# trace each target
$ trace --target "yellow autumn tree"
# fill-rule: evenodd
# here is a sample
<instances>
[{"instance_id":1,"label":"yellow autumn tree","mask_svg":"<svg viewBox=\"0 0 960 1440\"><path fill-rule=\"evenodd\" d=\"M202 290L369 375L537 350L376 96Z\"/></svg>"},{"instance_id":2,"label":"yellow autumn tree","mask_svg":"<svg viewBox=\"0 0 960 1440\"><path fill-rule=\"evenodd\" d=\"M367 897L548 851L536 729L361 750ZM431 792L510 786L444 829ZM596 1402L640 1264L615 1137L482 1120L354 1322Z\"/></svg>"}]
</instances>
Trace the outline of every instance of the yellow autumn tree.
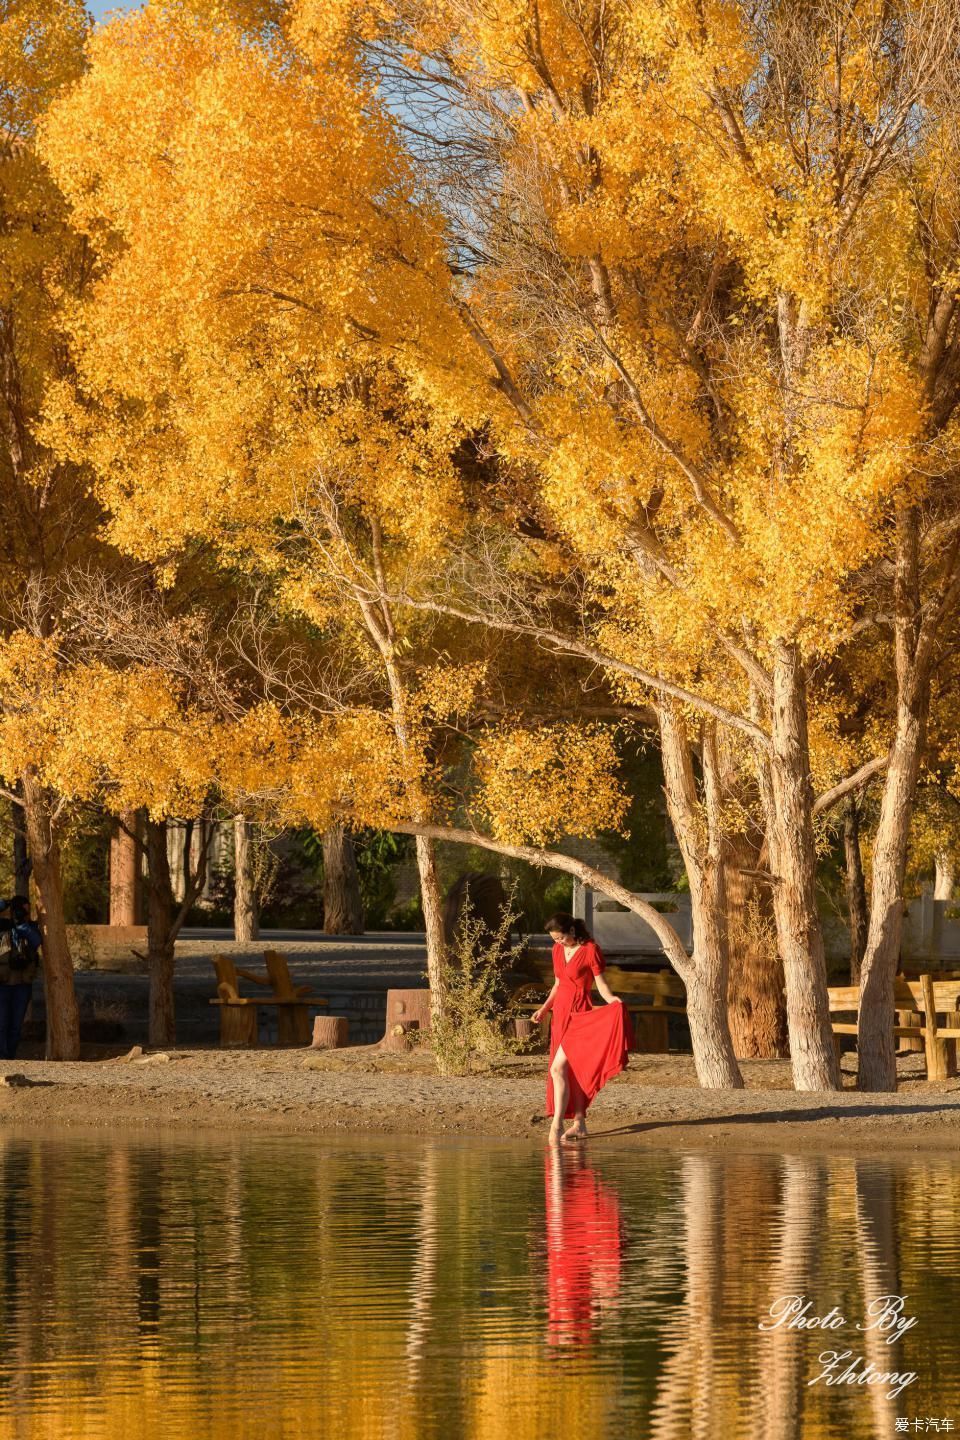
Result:
<instances>
[{"instance_id":1,"label":"yellow autumn tree","mask_svg":"<svg viewBox=\"0 0 960 1440\"><path fill-rule=\"evenodd\" d=\"M49 608L50 581L63 567L98 554L98 507L92 497L89 472L46 446L39 431L45 389L71 377L63 318L65 303L80 294L91 272L92 256L88 246L67 221L67 206L35 149L36 126L55 97L81 74L88 19L81 0L11 0L0 12L0 348L0 521L3 561L0 567L0 643L28 654L37 633L49 632L57 617ZM75 1059L79 1046L79 1026L65 926L57 825L57 795L40 784L29 760L31 711L22 709L16 684L6 703L16 708L23 737L20 764L4 772L15 825L26 833L30 864L41 902L49 1055Z\"/></svg>"},{"instance_id":2,"label":"yellow autumn tree","mask_svg":"<svg viewBox=\"0 0 960 1440\"><path fill-rule=\"evenodd\" d=\"M864 964L860 1081L870 1089L890 1084L892 970L906 831L939 626L955 600L955 194L956 16L931 0L849 8L831 0L752 7L678 0L566 6L547 0L368 3L302 0L263 20L204 4L152 6L96 35L89 74L45 127L44 152L110 272L74 325L82 388L50 394L50 441L95 465L117 542L137 553L166 557L185 532L214 536L221 551L282 569L305 612L352 604L381 663L423 863L429 836L428 750L409 717L422 666L397 663L415 630L397 616L396 591L429 590L438 533L457 541L456 475L448 456L465 433L483 433L508 475L521 476L569 563L584 574L588 638L528 625L529 638L594 660L661 709L675 817L697 876L710 978L692 1012L724 1003L723 804L695 778L687 717L725 728L751 766L764 828L796 1083L807 1090L837 1085L818 912L809 712L819 702L810 678L854 641L865 609L884 605L895 554L899 705L874 868L873 935ZM829 786L833 801L863 781L860 771Z\"/></svg>"},{"instance_id":3,"label":"yellow autumn tree","mask_svg":"<svg viewBox=\"0 0 960 1440\"><path fill-rule=\"evenodd\" d=\"M171 564L190 536L212 540L220 554L274 575L282 603L321 625L337 623L355 664L375 664L389 722L387 749L370 738L372 760L399 764L404 808L397 818L415 826L432 989L442 1002L443 929L431 825L444 819L435 784L437 731L454 703L448 691L472 689L462 671L438 683L437 666L417 648L421 622L396 618L386 597L401 579L434 565L438 543L460 525L460 483L452 455L468 427L483 420L462 382L460 406L419 363L413 335L432 330L437 373L453 368L464 337L450 310L442 238L434 212L413 205L413 177L394 131L353 66L319 70L275 36L258 45L221 16L198 16L196 6L153 7L98 32L91 44L89 74L45 130L44 151L107 270L91 305L77 308L73 326L80 383L48 393L48 439L95 469L113 541L129 553ZM381 790L369 785L339 812L356 820ZM325 807L306 753L314 824ZM592 805L590 824L611 816L606 788ZM248 108L239 128L233 104L241 94ZM292 785L288 804L297 811L303 782ZM169 159L159 172L151 159L159 145Z\"/></svg>"},{"instance_id":4,"label":"yellow autumn tree","mask_svg":"<svg viewBox=\"0 0 960 1440\"><path fill-rule=\"evenodd\" d=\"M706 5L689 0L576 6L528 0L507 7L469 0L440 5L323 6L305 1L297 10L300 42L317 60L334 46L388 55L391 80L409 72L407 108L416 102L418 58L430 95L447 84L439 143L424 148L464 255L479 258L460 288L461 312L487 370L490 422L503 456L540 474L542 499L574 553L591 567L604 620L599 648L662 681L680 678L698 706L722 704L725 723L751 736L766 830L795 1076L803 1089L836 1086L816 889L808 712L811 674L849 641L865 611L890 600L887 558L894 556L898 702L874 866L871 930L863 970L860 1084L868 1090L893 1086L892 997L907 830L939 630L956 597L956 446L956 14L942 3Z\"/></svg>"}]
</instances>

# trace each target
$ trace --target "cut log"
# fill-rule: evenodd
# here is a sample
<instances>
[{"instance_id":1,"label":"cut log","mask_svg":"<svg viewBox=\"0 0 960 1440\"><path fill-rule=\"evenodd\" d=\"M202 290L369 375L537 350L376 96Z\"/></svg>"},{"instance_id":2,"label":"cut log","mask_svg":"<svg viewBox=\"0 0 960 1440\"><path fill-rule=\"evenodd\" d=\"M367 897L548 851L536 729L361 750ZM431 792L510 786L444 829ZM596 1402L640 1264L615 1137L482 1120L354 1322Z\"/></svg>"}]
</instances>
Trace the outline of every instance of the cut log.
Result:
<instances>
[{"instance_id":1,"label":"cut log","mask_svg":"<svg viewBox=\"0 0 960 1440\"><path fill-rule=\"evenodd\" d=\"M323 1049L332 1048L342 1048L348 1045L348 1021L345 1017L317 1016L314 1020L311 1044L313 1048Z\"/></svg>"},{"instance_id":2,"label":"cut log","mask_svg":"<svg viewBox=\"0 0 960 1440\"><path fill-rule=\"evenodd\" d=\"M387 1032L379 1044L382 1050L394 1052L407 1052L413 1047L412 1033L419 1030L419 1025L415 1022L400 1022L388 1027Z\"/></svg>"},{"instance_id":3,"label":"cut log","mask_svg":"<svg viewBox=\"0 0 960 1440\"><path fill-rule=\"evenodd\" d=\"M431 1011L430 1007L431 993L428 988L413 989L389 989L387 995L385 1034L379 1043L382 1049L409 1049L410 1042L405 1038L405 1032L413 1028L429 1033ZM401 1027L399 1035L394 1033L397 1026Z\"/></svg>"}]
</instances>

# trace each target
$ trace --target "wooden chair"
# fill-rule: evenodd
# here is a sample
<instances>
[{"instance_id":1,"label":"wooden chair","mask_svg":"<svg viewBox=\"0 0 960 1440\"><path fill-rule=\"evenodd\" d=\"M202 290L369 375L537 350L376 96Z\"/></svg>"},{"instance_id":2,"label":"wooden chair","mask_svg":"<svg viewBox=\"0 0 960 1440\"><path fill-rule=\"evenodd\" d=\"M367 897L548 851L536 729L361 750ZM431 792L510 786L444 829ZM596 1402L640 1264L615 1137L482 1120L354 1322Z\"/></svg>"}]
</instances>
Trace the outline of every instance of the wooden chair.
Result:
<instances>
[{"instance_id":1,"label":"wooden chair","mask_svg":"<svg viewBox=\"0 0 960 1440\"><path fill-rule=\"evenodd\" d=\"M926 973L913 980L900 975L896 978L894 995L895 1011L894 1038L906 1042L905 1049L923 1047L926 1057L927 1077L930 1081L944 1079L957 1074L956 1042L960 1037L960 978L943 980ZM858 1034L859 986L828 988L830 1014L846 1015L852 1018L832 1022L835 1048L839 1059L839 1036ZM945 1017L942 1024L937 1016Z\"/></svg>"},{"instance_id":2,"label":"wooden chair","mask_svg":"<svg viewBox=\"0 0 960 1440\"><path fill-rule=\"evenodd\" d=\"M316 997L310 985L293 986L286 959L281 952L266 951L264 956L268 975L278 1009L278 1046L296 1046L309 1045L311 1038L310 1010L327 1002Z\"/></svg>"},{"instance_id":3,"label":"wooden chair","mask_svg":"<svg viewBox=\"0 0 960 1440\"><path fill-rule=\"evenodd\" d=\"M326 1006L328 1001L313 995L310 986L293 987L286 960L279 952L269 951L264 953L268 974L262 975L236 966L231 957L214 957L218 996L209 1002L220 1007L220 1043L222 1048L255 1048L258 1040L258 1008L265 1005L277 1007L278 1029L278 1046L301 1046L310 1044L310 1009ZM268 996L242 996L239 991L240 978L273 992Z\"/></svg>"}]
</instances>

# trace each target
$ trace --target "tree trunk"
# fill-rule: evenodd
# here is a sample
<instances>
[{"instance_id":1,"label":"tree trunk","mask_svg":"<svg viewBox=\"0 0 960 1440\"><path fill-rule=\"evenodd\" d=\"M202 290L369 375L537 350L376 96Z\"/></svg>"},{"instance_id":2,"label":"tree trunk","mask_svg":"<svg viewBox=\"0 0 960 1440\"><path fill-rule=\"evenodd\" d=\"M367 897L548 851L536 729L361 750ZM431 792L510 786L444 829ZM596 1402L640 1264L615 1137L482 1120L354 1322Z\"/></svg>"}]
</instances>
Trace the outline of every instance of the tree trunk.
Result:
<instances>
[{"instance_id":1,"label":"tree trunk","mask_svg":"<svg viewBox=\"0 0 960 1440\"><path fill-rule=\"evenodd\" d=\"M234 910L234 931L236 943L254 942L259 936L259 918L253 872L253 860L250 825L242 814L237 814L234 819L235 883Z\"/></svg>"},{"instance_id":2,"label":"tree trunk","mask_svg":"<svg viewBox=\"0 0 960 1440\"><path fill-rule=\"evenodd\" d=\"M425 926L428 980L430 989L432 1014L435 1019L442 1014L446 992L447 956L443 923L443 900L437 868L434 841L417 834L415 845Z\"/></svg>"},{"instance_id":3,"label":"tree trunk","mask_svg":"<svg viewBox=\"0 0 960 1440\"><path fill-rule=\"evenodd\" d=\"M856 798L851 794L846 804L844 818L844 840L846 889L849 918L850 942L850 985L858 985L860 980L860 970L865 950L869 919L866 892L859 837L859 814Z\"/></svg>"},{"instance_id":4,"label":"tree trunk","mask_svg":"<svg viewBox=\"0 0 960 1440\"><path fill-rule=\"evenodd\" d=\"M935 878L934 899L940 901L950 901L953 897L956 870L955 857L949 852L940 852L935 857Z\"/></svg>"},{"instance_id":5,"label":"tree trunk","mask_svg":"<svg viewBox=\"0 0 960 1440\"><path fill-rule=\"evenodd\" d=\"M134 926L140 923L140 848L137 841L139 817L135 811L127 811L121 815L111 837L110 852L110 899L109 924L119 926Z\"/></svg>"},{"instance_id":6,"label":"tree trunk","mask_svg":"<svg viewBox=\"0 0 960 1440\"><path fill-rule=\"evenodd\" d=\"M707 1088L743 1088L743 1081L735 1055L727 1018L727 996L729 961L726 922L725 870L722 833L719 822L718 769L713 729L705 729L703 738L704 804L698 800L685 721L672 706L658 706L667 805L690 881L693 952L681 975L687 990L687 1011L696 1071L701 1084Z\"/></svg>"},{"instance_id":7,"label":"tree trunk","mask_svg":"<svg viewBox=\"0 0 960 1440\"><path fill-rule=\"evenodd\" d=\"M771 866L775 878L773 897L779 949L784 967L788 1032L795 1087L799 1092L840 1089L839 1065L834 1050L829 1014L823 936L816 900L816 858L812 818L812 789L809 760L805 684L798 647L781 642L776 649L773 671L770 777L773 803L773 822L769 842Z\"/></svg>"},{"instance_id":8,"label":"tree trunk","mask_svg":"<svg viewBox=\"0 0 960 1440\"><path fill-rule=\"evenodd\" d=\"M13 890L15 895L29 899L30 887L31 866L27 843L26 818L22 805L11 801L11 822L13 829Z\"/></svg>"},{"instance_id":9,"label":"tree trunk","mask_svg":"<svg viewBox=\"0 0 960 1440\"><path fill-rule=\"evenodd\" d=\"M727 863L726 886L729 946L728 1019L737 1059L784 1058L788 1056L787 1029L783 969L778 950L770 885L747 872L761 868L761 847L740 831L727 837Z\"/></svg>"},{"instance_id":10,"label":"tree trunk","mask_svg":"<svg viewBox=\"0 0 960 1440\"><path fill-rule=\"evenodd\" d=\"M151 1046L167 1047L176 1044L174 990L175 932L172 919L175 905L172 888L167 848L167 821L148 819L146 825L146 840L149 882L147 915L149 988L148 1013L148 1042Z\"/></svg>"},{"instance_id":11,"label":"tree trunk","mask_svg":"<svg viewBox=\"0 0 960 1440\"><path fill-rule=\"evenodd\" d=\"M872 1093L896 1091L896 1067L894 1035L894 981L899 961L902 930L903 888L911 814L926 726L926 706L907 696L898 702L897 725L884 786L881 813L874 847L870 923L861 973L860 1007L858 1021L858 1089Z\"/></svg>"},{"instance_id":12,"label":"tree trunk","mask_svg":"<svg viewBox=\"0 0 960 1440\"><path fill-rule=\"evenodd\" d=\"M322 836L324 870L323 891L324 913L324 934L363 935L364 921L359 876L352 836L344 826L334 826L327 830Z\"/></svg>"},{"instance_id":13,"label":"tree trunk","mask_svg":"<svg viewBox=\"0 0 960 1440\"><path fill-rule=\"evenodd\" d=\"M367 629L381 656L390 692L393 726L404 768L404 786L413 821L419 826L425 823L430 807L424 790L423 775L424 758L412 737L405 684L397 663L395 646L396 640L391 611L385 597L388 592L383 571L382 539L378 522L373 521L371 527L374 567L381 589L380 606L376 607L366 598L359 602ZM445 1005L447 958L443 922L443 901L436 864L434 841L422 833L416 833L415 848L425 926L428 977L433 1018L440 1019Z\"/></svg>"},{"instance_id":14,"label":"tree trunk","mask_svg":"<svg viewBox=\"0 0 960 1440\"><path fill-rule=\"evenodd\" d=\"M871 1093L896 1091L896 1067L894 1035L894 987L902 934L903 887L911 816L926 733L929 706L933 631L926 629L931 617L921 618L918 517L913 507L905 506L897 514L897 549L894 588L894 648L897 682L896 723L883 790L880 818L873 853L870 922L862 967L858 1024L858 1089Z\"/></svg>"},{"instance_id":15,"label":"tree trunk","mask_svg":"<svg viewBox=\"0 0 960 1440\"><path fill-rule=\"evenodd\" d=\"M23 804L34 877L42 905L43 975L47 1022L46 1057L53 1060L77 1060L80 1054L79 1014L75 990L73 966L66 931L59 849L46 795L30 771L22 777Z\"/></svg>"},{"instance_id":16,"label":"tree trunk","mask_svg":"<svg viewBox=\"0 0 960 1440\"><path fill-rule=\"evenodd\" d=\"M827 1170L823 1162L813 1157L786 1155L781 1162L782 1178L777 1263L771 1267L767 1292L780 1315L784 1297L820 1294L820 1261L823 1250L822 1240L826 1216ZM781 1322L778 1326L768 1311L758 1322L769 1332L763 1335L763 1385L753 1428L760 1440L794 1440L806 1431L805 1402L809 1394L805 1333Z\"/></svg>"},{"instance_id":17,"label":"tree trunk","mask_svg":"<svg viewBox=\"0 0 960 1440\"><path fill-rule=\"evenodd\" d=\"M902 1295L897 1248L898 1211L896 1174L893 1168L859 1160L855 1162L856 1188L856 1255L859 1261L860 1285L864 1315L876 1314L890 1303L884 1297ZM896 1415L899 1408L895 1397L889 1397L883 1385L869 1386L874 1435L892 1435L896 1433ZM886 1369L890 1350L889 1337L874 1325L864 1333L864 1360L880 1373Z\"/></svg>"},{"instance_id":18,"label":"tree trunk","mask_svg":"<svg viewBox=\"0 0 960 1440\"><path fill-rule=\"evenodd\" d=\"M728 1023L726 1000L727 959L725 938L716 923L719 918L719 908L714 902L697 906L701 913L699 922L694 919L694 957L686 981L686 1009L697 1076L701 1087L715 1089L739 1089L744 1087Z\"/></svg>"}]
</instances>

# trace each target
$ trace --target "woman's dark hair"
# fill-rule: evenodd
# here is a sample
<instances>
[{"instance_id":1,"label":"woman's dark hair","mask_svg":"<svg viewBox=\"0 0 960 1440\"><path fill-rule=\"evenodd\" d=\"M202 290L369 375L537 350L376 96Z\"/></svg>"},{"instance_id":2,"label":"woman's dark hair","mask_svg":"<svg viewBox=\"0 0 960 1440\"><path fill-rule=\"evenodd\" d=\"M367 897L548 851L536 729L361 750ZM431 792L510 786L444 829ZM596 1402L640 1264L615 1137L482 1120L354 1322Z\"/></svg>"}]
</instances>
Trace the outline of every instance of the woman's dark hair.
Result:
<instances>
[{"instance_id":1,"label":"woman's dark hair","mask_svg":"<svg viewBox=\"0 0 960 1440\"><path fill-rule=\"evenodd\" d=\"M583 921L565 912L558 912L547 919L544 923L544 929L546 933L557 931L574 936L579 942L586 942L592 938Z\"/></svg>"}]
</instances>

